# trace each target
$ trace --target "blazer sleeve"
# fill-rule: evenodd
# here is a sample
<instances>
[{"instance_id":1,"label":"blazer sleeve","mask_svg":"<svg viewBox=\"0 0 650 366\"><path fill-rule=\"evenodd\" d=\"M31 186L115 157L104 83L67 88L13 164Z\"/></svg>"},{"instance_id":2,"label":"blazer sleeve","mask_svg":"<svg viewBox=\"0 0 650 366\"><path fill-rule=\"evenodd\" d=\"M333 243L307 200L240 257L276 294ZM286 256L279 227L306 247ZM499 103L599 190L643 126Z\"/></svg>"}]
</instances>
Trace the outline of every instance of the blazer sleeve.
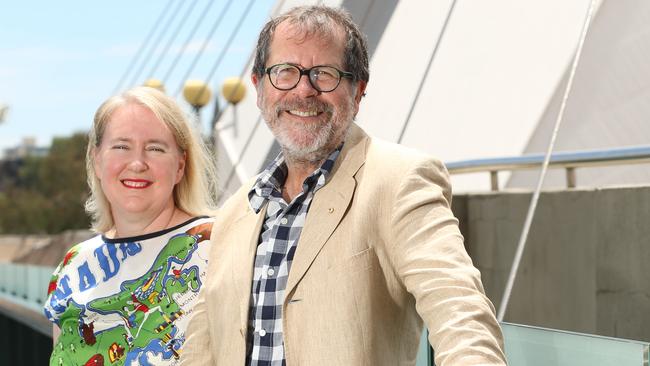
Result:
<instances>
[{"instance_id":1,"label":"blazer sleeve","mask_svg":"<svg viewBox=\"0 0 650 366\"><path fill-rule=\"evenodd\" d=\"M410 168L399 184L394 199L391 220L391 237L387 248L398 276L406 288L415 297L417 310L429 331L429 340L435 352L435 361L437 366L458 365L505 365L502 332L495 316L494 307L484 293L479 271L475 268L465 249L456 219L451 210L451 191L448 174L443 164L434 159L422 158Z\"/></svg>"},{"instance_id":2,"label":"blazer sleeve","mask_svg":"<svg viewBox=\"0 0 650 366\"><path fill-rule=\"evenodd\" d=\"M212 354L210 346L209 321L208 320L206 301L206 283L199 294L199 298L195 304L191 318L186 331L186 339L181 356L181 366L199 366L214 365L215 361L212 358Z\"/></svg>"}]
</instances>

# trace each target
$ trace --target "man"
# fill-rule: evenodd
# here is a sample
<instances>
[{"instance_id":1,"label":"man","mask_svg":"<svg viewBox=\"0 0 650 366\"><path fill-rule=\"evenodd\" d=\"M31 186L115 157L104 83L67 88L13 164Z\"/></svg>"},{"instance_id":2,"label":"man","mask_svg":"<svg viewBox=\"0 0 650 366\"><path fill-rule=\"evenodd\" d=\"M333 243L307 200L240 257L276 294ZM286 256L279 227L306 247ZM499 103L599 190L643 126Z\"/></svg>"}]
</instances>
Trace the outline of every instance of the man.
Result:
<instances>
[{"instance_id":1,"label":"man","mask_svg":"<svg viewBox=\"0 0 650 366\"><path fill-rule=\"evenodd\" d=\"M296 8L268 23L260 34L252 80L258 92L257 104L283 151L263 173L245 185L226 202L217 218L207 281L189 327L189 335L183 351L183 365L414 365L423 319L430 332L429 341L434 347L437 365L503 365L502 337L492 306L484 294L478 271L473 267L450 209L451 194L446 169L437 161L400 146L369 138L353 121L369 79L366 43L357 26L343 10L313 6Z\"/></svg>"}]
</instances>

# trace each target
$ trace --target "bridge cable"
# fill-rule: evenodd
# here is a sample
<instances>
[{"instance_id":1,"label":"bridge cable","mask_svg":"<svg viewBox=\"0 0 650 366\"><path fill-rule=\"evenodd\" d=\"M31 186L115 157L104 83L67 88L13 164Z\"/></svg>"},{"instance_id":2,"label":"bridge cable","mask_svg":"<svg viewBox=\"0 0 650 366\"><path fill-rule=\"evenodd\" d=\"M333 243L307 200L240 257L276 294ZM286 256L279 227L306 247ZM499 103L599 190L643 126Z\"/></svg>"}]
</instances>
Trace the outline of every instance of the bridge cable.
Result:
<instances>
[{"instance_id":1,"label":"bridge cable","mask_svg":"<svg viewBox=\"0 0 650 366\"><path fill-rule=\"evenodd\" d=\"M586 16L576 52L572 64L559 111L541 170L537 186L532 197L518 245L500 305L497 317L499 321L503 321L521 260L540 194L555 143L559 128L563 119L564 113L582 51L591 20L594 12L596 0L591 0L587 15Z\"/></svg>"},{"instance_id":2,"label":"bridge cable","mask_svg":"<svg viewBox=\"0 0 650 366\"><path fill-rule=\"evenodd\" d=\"M398 138L397 143L401 143L403 139L405 132L407 128L416 105L418 101L432 65L440 45L445 33L454 8L457 0L453 0L451 4L446 18L444 22L439 36L437 39L423 76L422 77L415 96L411 104L410 109L404 122L402 129Z\"/></svg>"},{"instance_id":3,"label":"bridge cable","mask_svg":"<svg viewBox=\"0 0 650 366\"><path fill-rule=\"evenodd\" d=\"M180 11L185 2L183 1L178 1L178 6L174 10L169 18L165 24L162 31L158 35L158 36L151 46L147 55L143 60L137 72L133 76L130 81L128 85L132 86L136 85L137 81L140 77L143 72L145 67L150 59L152 59L154 52L158 49L158 45L166 33L174 19L176 14Z\"/></svg>"},{"instance_id":4,"label":"bridge cable","mask_svg":"<svg viewBox=\"0 0 650 366\"><path fill-rule=\"evenodd\" d=\"M190 15L194 9L198 1L199 0L193 0L189 7L187 8L185 13L182 17L176 28L169 39L162 52L157 58L156 56L156 61L149 73L148 79L153 78L155 73L160 65L162 61L166 56L171 48L171 47L183 26L185 25Z\"/></svg>"},{"instance_id":5,"label":"bridge cable","mask_svg":"<svg viewBox=\"0 0 650 366\"><path fill-rule=\"evenodd\" d=\"M242 25L246 19L255 1L256 0L249 0L249 3L240 17L236 25L225 44L207 76L204 81L204 84L207 86L210 82L216 71L221 64L223 60L226 53L230 48L234 39L239 32ZM199 92L197 99L200 99L207 87L203 87Z\"/></svg>"},{"instance_id":6,"label":"bridge cable","mask_svg":"<svg viewBox=\"0 0 650 366\"><path fill-rule=\"evenodd\" d=\"M214 34L221 23L225 15L233 2L233 0L229 0L224 7L210 30L199 51L192 62L192 63L181 80L179 87L174 95L178 97L182 91L185 82L193 71L206 49Z\"/></svg>"},{"instance_id":7,"label":"bridge cable","mask_svg":"<svg viewBox=\"0 0 650 366\"><path fill-rule=\"evenodd\" d=\"M123 83L127 77L131 72L145 49L156 31L162 20L171 7L174 0L169 0L162 13L158 17L148 35L146 36L144 41L134 56L126 70L118 82L112 93L112 95L116 94L122 87Z\"/></svg>"},{"instance_id":8,"label":"bridge cable","mask_svg":"<svg viewBox=\"0 0 650 366\"><path fill-rule=\"evenodd\" d=\"M173 72L178 63L180 59L185 53L200 26L214 3L214 1L210 0L207 5L200 14L201 14L198 20L194 24L194 28L190 32L183 45L181 50L177 53L176 57L165 75L161 80L165 83L169 78Z\"/></svg>"}]
</instances>

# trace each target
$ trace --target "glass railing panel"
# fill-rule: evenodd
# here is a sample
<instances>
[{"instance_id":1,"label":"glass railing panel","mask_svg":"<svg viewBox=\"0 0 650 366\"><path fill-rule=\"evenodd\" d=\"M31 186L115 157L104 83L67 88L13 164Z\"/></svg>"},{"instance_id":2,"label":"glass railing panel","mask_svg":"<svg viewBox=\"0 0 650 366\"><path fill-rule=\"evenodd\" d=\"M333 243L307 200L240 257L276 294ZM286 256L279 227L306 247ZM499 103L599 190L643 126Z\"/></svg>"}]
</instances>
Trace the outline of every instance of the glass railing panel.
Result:
<instances>
[{"instance_id":1,"label":"glass railing panel","mask_svg":"<svg viewBox=\"0 0 650 366\"><path fill-rule=\"evenodd\" d=\"M649 343L577 333L506 323L501 323L505 339L505 350L509 365L518 366L545 366L549 365L568 366L649 366L648 359Z\"/></svg>"},{"instance_id":2,"label":"glass railing panel","mask_svg":"<svg viewBox=\"0 0 650 366\"><path fill-rule=\"evenodd\" d=\"M5 263L1 263L0 266L0 293L3 293L7 291L8 287L8 280L7 275L8 277L8 271L7 264Z\"/></svg>"},{"instance_id":3,"label":"glass railing panel","mask_svg":"<svg viewBox=\"0 0 650 366\"><path fill-rule=\"evenodd\" d=\"M38 312L40 312L46 297L48 284L54 268L41 266L6 263L0 264L0 296L6 299L20 304Z\"/></svg>"},{"instance_id":4,"label":"glass railing panel","mask_svg":"<svg viewBox=\"0 0 650 366\"><path fill-rule=\"evenodd\" d=\"M650 366L650 343L646 342L607 337L508 323L501 323L505 341L505 349L508 365L514 366ZM416 362L416 366L436 366L433 362L433 354L426 337L426 329L422 335Z\"/></svg>"},{"instance_id":5,"label":"glass railing panel","mask_svg":"<svg viewBox=\"0 0 650 366\"><path fill-rule=\"evenodd\" d=\"M23 289L28 286L25 284L24 269L21 265L16 265L12 264L10 268L10 275L11 283L9 287L10 291L9 291L8 295L10 295L12 300L26 306L26 296L23 295Z\"/></svg>"},{"instance_id":6,"label":"glass railing panel","mask_svg":"<svg viewBox=\"0 0 650 366\"><path fill-rule=\"evenodd\" d=\"M425 329L421 335L420 344L416 360L416 366L427 366L432 365L430 347L427 336L427 330Z\"/></svg>"},{"instance_id":7,"label":"glass railing panel","mask_svg":"<svg viewBox=\"0 0 650 366\"><path fill-rule=\"evenodd\" d=\"M47 267L35 266L31 266L28 273L28 285L27 289L28 293L28 301L33 303L42 305L45 300L49 278L43 275L45 271L49 272L51 275L51 269Z\"/></svg>"}]
</instances>

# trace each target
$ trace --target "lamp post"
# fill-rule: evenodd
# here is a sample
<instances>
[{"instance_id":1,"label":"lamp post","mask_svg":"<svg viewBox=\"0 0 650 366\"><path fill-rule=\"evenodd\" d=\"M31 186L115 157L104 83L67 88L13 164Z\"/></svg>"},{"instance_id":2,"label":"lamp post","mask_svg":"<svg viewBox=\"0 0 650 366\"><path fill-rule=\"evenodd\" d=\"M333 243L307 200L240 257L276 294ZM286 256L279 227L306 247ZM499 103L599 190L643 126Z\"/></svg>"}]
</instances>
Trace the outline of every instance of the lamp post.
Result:
<instances>
[{"instance_id":1,"label":"lamp post","mask_svg":"<svg viewBox=\"0 0 650 366\"><path fill-rule=\"evenodd\" d=\"M192 106L195 113L196 118L196 122L200 125L201 121L200 114L200 109L206 105L210 100L212 94L211 90L207 84L202 81L198 80L186 80L183 90L183 95L186 101Z\"/></svg>"},{"instance_id":2,"label":"lamp post","mask_svg":"<svg viewBox=\"0 0 650 366\"><path fill-rule=\"evenodd\" d=\"M245 97L246 93L246 87L242 80L238 77L229 77L224 80L222 87L222 94L225 100L229 103L233 105L233 133L236 138L238 131L237 126L237 118L236 105Z\"/></svg>"},{"instance_id":3,"label":"lamp post","mask_svg":"<svg viewBox=\"0 0 650 366\"><path fill-rule=\"evenodd\" d=\"M154 88L164 93L166 92L164 84L161 80L152 78L147 80L143 83L143 86Z\"/></svg>"}]
</instances>

